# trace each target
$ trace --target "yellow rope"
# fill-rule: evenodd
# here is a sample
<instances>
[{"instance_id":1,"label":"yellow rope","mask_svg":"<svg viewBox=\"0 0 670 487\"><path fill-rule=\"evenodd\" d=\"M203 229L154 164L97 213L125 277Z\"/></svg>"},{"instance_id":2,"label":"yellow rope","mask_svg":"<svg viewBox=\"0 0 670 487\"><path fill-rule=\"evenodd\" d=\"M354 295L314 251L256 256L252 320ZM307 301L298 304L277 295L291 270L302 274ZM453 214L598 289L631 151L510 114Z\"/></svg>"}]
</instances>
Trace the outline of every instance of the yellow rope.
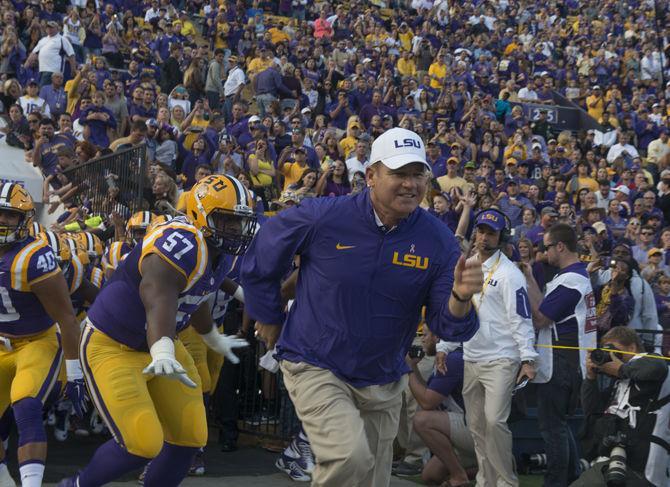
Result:
<instances>
[{"instance_id":1,"label":"yellow rope","mask_svg":"<svg viewBox=\"0 0 670 487\"><path fill-rule=\"evenodd\" d=\"M601 348L580 347L572 346L551 345L543 344L536 344L535 347L558 349L583 350L591 351L596 350L601 350L607 352L611 352L632 355L639 355L639 352L631 352ZM647 357L652 358L656 358L668 361L670 361L670 357L659 356L655 355L646 355Z\"/></svg>"}]
</instances>

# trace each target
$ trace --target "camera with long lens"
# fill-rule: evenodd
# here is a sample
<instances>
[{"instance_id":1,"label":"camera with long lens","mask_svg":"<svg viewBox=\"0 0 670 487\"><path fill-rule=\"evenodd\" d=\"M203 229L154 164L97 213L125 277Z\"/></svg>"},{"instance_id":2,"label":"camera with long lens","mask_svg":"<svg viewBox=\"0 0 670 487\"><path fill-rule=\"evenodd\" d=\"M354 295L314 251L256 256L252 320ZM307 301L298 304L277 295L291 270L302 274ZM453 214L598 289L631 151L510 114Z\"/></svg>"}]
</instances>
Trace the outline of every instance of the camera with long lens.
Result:
<instances>
[{"instance_id":1,"label":"camera with long lens","mask_svg":"<svg viewBox=\"0 0 670 487\"><path fill-rule=\"evenodd\" d=\"M602 365L608 362L612 361L611 354L610 356L610 351L617 351L617 349L611 345L607 345L600 349L593 350L591 353L591 361L596 365Z\"/></svg>"},{"instance_id":2,"label":"camera with long lens","mask_svg":"<svg viewBox=\"0 0 670 487\"><path fill-rule=\"evenodd\" d=\"M616 434L603 437L602 444L605 449L610 451L609 456L609 461L604 477L608 487L624 487L626 484L627 468L626 464L627 456L625 448L627 441L626 433L618 432Z\"/></svg>"}]
</instances>

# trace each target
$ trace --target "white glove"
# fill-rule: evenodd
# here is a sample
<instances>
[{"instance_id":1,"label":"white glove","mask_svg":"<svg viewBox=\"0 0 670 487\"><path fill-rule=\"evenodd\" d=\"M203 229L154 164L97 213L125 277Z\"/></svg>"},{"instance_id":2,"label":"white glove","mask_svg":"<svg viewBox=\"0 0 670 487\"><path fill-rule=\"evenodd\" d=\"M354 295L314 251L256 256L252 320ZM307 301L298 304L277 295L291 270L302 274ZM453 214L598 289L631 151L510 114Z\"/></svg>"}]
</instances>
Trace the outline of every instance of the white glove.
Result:
<instances>
[{"instance_id":1,"label":"white glove","mask_svg":"<svg viewBox=\"0 0 670 487\"><path fill-rule=\"evenodd\" d=\"M158 376L165 376L178 380L188 387L192 388L196 388L196 383L190 379L182 366L175 358L175 350L173 340L164 336L153 344L150 349L150 353L153 361L143 370L143 374L152 374Z\"/></svg>"},{"instance_id":2,"label":"white glove","mask_svg":"<svg viewBox=\"0 0 670 487\"><path fill-rule=\"evenodd\" d=\"M239 358L233 353L232 349L244 347L248 346L248 342L244 339L219 333L216 327L213 327L211 331L206 334L200 335L209 348L222 355L223 355L234 364L239 363Z\"/></svg>"}]
</instances>

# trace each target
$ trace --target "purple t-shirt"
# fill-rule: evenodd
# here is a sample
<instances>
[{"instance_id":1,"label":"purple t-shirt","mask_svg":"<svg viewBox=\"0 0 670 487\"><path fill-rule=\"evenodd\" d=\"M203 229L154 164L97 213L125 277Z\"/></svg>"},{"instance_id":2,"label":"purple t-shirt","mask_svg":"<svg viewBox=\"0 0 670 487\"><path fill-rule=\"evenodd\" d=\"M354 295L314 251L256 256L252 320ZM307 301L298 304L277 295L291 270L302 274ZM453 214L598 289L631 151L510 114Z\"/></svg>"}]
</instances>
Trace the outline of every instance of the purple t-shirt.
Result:
<instances>
[{"instance_id":1,"label":"purple t-shirt","mask_svg":"<svg viewBox=\"0 0 670 487\"><path fill-rule=\"evenodd\" d=\"M446 361L446 366L447 370L446 374L434 373L430 376L426 384L427 388L436 392L446 397L451 396L460 407L465 410L462 394L464 371L463 351L461 347L447 354Z\"/></svg>"}]
</instances>

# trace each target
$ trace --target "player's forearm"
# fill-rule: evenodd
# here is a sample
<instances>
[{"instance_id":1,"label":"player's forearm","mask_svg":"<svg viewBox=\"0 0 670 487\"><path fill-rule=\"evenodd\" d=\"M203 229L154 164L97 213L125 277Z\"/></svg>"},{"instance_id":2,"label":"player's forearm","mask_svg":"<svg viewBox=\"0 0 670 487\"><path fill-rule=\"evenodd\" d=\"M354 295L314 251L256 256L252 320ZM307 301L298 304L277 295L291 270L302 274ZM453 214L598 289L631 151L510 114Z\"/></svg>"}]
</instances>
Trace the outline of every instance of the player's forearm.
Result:
<instances>
[{"instance_id":1,"label":"player's forearm","mask_svg":"<svg viewBox=\"0 0 670 487\"><path fill-rule=\"evenodd\" d=\"M72 314L69 318L59 323L63 353L66 360L78 360L79 353L78 352L78 348L80 333L80 327L74 314Z\"/></svg>"}]
</instances>

